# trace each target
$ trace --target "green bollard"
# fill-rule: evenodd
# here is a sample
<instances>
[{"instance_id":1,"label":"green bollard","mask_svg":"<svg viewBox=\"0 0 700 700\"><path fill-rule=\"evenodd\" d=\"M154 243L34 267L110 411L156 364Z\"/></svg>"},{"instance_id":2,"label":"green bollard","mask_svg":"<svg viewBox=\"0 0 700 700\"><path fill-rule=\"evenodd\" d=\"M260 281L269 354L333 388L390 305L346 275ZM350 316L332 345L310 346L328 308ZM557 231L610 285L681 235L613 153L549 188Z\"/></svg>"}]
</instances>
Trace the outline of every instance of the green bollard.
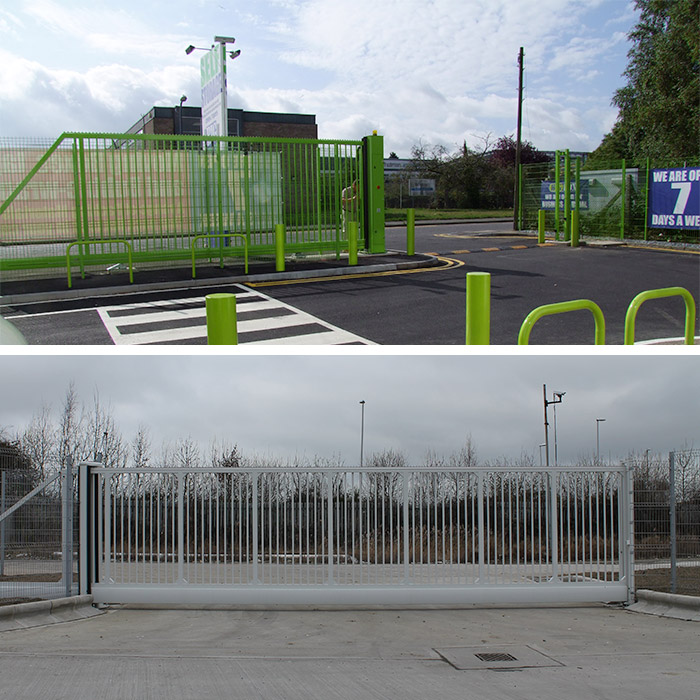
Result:
<instances>
[{"instance_id":1,"label":"green bollard","mask_svg":"<svg viewBox=\"0 0 700 700\"><path fill-rule=\"evenodd\" d=\"M467 274L466 323L466 345L490 345L490 273L482 272L472 272Z\"/></svg>"},{"instance_id":2,"label":"green bollard","mask_svg":"<svg viewBox=\"0 0 700 700\"><path fill-rule=\"evenodd\" d=\"M538 244L545 244L545 219L546 213L544 209L540 209L538 212Z\"/></svg>"},{"instance_id":3,"label":"green bollard","mask_svg":"<svg viewBox=\"0 0 700 700\"><path fill-rule=\"evenodd\" d=\"M348 266L356 266L358 263L358 221L347 221L348 247Z\"/></svg>"},{"instance_id":4,"label":"green bollard","mask_svg":"<svg viewBox=\"0 0 700 700\"><path fill-rule=\"evenodd\" d=\"M415 255L415 209L411 208L407 208L407 253L410 257Z\"/></svg>"},{"instance_id":5,"label":"green bollard","mask_svg":"<svg viewBox=\"0 0 700 700\"><path fill-rule=\"evenodd\" d=\"M571 212L572 219L571 224L571 247L579 247L579 213L576 209Z\"/></svg>"},{"instance_id":6,"label":"green bollard","mask_svg":"<svg viewBox=\"0 0 700 700\"><path fill-rule=\"evenodd\" d=\"M276 272L285 272L285 228L284 224L277 224L275 227L275 254Z\"/></svg>"},{"instance_id":7,"label":"green bollard","mask_svg":"<svg viewBox=\"0 0 700 700\"><path fill-rule=\"evenodd\" d=\"M209 345L238 345L237 332L236 298L233 294L223 293L216 293L205 296L207 327L207 340Z\"/></svg>"}]
</instances>

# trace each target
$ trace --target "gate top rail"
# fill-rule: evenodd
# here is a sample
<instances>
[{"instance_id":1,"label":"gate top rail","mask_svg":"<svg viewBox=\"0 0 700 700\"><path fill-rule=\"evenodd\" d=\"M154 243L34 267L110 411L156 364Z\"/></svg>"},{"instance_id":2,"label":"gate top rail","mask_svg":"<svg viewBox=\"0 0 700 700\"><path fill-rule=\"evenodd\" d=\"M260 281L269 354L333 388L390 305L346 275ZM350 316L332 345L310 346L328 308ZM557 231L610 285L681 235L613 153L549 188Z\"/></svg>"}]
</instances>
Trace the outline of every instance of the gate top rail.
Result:
<instances>
[{"instance_id":1,"label":"gate top rail","mask_svg":"<svg viewBox=\"0 0 700 700\"><path fill-rule=\"evenodd\" d=\"M298 475L323 473L328 474L386 474L419 473L450 474L450 473L515 474L523 473L534 474L602 473L623 473L631 468L623 464L619 465L589 465L540 467L536 466L510 467L493 467L489 466L469 467L400 467L392 468L354 467L246 467L242 468L230 467L212 468L207 466L195 467L172 467L122 468L90 465L92 473L109 474L205 474L243 474L276 473Z\"/></svg>"}]
</instances>

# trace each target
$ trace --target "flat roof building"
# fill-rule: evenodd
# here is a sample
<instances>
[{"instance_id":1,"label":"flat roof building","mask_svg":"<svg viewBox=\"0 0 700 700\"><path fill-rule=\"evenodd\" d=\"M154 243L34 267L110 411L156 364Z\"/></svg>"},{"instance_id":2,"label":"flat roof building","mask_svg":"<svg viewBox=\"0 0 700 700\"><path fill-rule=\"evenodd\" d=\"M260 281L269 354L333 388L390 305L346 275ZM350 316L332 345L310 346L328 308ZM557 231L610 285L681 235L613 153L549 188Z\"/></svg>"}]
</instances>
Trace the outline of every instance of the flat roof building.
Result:
<instances>
[{"instance_id":1,"label":"flat roof building","mask_svg":"<svg viewBox=\"0 0 700 700\"><path fill-rule=\"evenodd\" d=\"M228 109L228 132L230 136L248 137L297 138L318 139L318 130L315 115L259 112L252 112L239 109ZM144 116L128 129L127 133L136 134L201 135L201 107L157 107L153 106Z\"/></svg>"}]
</instances>

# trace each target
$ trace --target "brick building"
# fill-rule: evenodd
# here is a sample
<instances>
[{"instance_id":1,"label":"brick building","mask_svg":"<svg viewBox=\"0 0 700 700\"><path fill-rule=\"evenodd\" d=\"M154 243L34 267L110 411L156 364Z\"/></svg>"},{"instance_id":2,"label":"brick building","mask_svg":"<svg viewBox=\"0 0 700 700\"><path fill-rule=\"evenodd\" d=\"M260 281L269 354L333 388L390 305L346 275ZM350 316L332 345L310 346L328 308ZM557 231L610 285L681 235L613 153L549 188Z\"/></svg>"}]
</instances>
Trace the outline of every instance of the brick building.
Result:
<instances>
[{"instance_id":1,"label":"brick building","mask_svg":"<svg viewBox=\"0 0 700 700\"><path fill-rule=\"evenodd\" d=\"M230 136L284 138L301 138L318 139L318 130L315 115L256 112L251 112L238 109L228 109L228 132ZM201 107L177 106L174 107L154 107L130 128L127 133L182 135L201 135Z\"/></svg>"}]
</instances>

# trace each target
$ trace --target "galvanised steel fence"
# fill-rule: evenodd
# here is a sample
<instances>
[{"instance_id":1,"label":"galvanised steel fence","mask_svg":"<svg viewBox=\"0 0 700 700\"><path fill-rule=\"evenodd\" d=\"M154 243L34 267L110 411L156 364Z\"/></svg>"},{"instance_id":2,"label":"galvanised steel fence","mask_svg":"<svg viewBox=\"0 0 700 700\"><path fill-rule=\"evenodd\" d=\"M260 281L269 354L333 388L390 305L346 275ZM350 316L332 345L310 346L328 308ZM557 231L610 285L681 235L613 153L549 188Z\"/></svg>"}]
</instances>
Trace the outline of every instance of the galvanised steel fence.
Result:
<instances>
[{"instance_id":1,"label":"galvanised steel fence","mask_svg":"<svg viewBox=\"0 0 700 700\"><path fill-rule=\"evenodd\" d=\"M358 141L66 133L52 144L5 139L0 142L0 266L4 279L46 275L72 263L83 272L125 263L159 267L189 263L196 258L224 264L225 259L243 263L246 252L252 259L275 256L275 226L285 226L285 253L298 255L329 254L338 256L348 248L347 220L358 220L360 247L375 248L383 246L383 221L380 241L370 241L370 227L365 224L366 199L384 195L381 185L367 190L367 163L381 145L381 135ZM344 203L343 192L357 182L355 200Z\"/></svg>"},{"instance_id":2,"label":"galvanised steel fence","mask_svg":"<svg viewBox=\"0 0 700 700\"><path fill-rule=\"evenodd\" d=\"M0 604L61 597L76 593L78 588L77 569L77 531L73 527L73 520L78 517L77 492L58 470L47 476L39 475L19 452L11 447L0 447Z\"/></svg>"},{"instance_id":3,"label":"galvanised steel fence","mask_svg":"<svg viewBox=\"0 0 700 700\"><path fill-rule=\"evenodd\" d=\"M662 591L692 595L700 595L700 450L684 450L670 453L667 461L646 459L635 468L635 545L638 588L649 588Z\"/></svg>"},{"instance_id":4,"label":"galvanised steel fence","mask_svg":"<svg viewBox=\"0 0 700 700\"><path fill-rule=\"evenodd\" d=\"M109 469L87 464L81 472L83 538L82 591L92 593L96 602L188 602L278 604L454 604L476 602L627 601L633 590L630 472L625 468L469 470L273 469Z\"/></svg>"},{"instance_id":5,"label":"galvanised steel fence","mask_svg":"<svg viewBox=\"0 0 700 700\"><path fill-rule=\"evenodd\" d=\"M617 161L589 164L579 158L568 157L566 151L560 151L551 163L526 164L521 167L519 214L519 229L524 230L537 230L539 210L545 210L545 229L553 233L555 240L567 241L571 240L571 228L574 216L578 217L578 231L581 236L652 241L684 241L696 243L700 241L700 229L679 231L674 229L649 228L648 222L649 187L652 170L658 168L680 168L700 166L700 157L694 156L684 160L646 161L639 163ZM563 196L566 191L570 192L570 198ZM555 192L559 192L558 207Z\"/></svg>"}]
</instances>

